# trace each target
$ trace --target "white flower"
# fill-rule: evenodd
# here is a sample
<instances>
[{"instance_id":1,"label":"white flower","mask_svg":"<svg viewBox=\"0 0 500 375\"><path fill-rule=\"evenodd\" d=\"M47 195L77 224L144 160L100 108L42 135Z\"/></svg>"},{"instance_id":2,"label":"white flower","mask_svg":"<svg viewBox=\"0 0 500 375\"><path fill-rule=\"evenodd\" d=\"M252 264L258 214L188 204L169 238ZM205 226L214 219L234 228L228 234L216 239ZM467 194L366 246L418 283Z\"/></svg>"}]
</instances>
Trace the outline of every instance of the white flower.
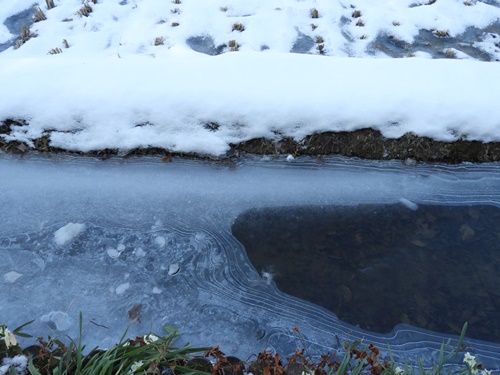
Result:
<instances>
[{"instance_id":1,"label":"white flower","mask_svg":"<svg viewBox=\"0 0 500 375\"><path fill-rule=\"evenodd\" d=\"M475 367L477 363L475 357L468 352L466 352L464 356L464 358L463 362L467 364L471 369L472 374L473 373L477 373L477 369L475 369ZM475 371L475 372L473 371L474 369Z\"/></svg>"},{"instance_id":2,"label":"white flower","mask_svg":"<svg viewBox=\"0 0 500 375\"><path fill-rule=\"evenodd\" d=\"M17 345L17 341L13 333L9 331L6 327L1 327L0 335L4 337L3 338L5 342L6 348Z\"/></svg>"},{"instance_id":3,"label":"white flower","mask_svg":"<svg viewBox=\"0 0 500 375\"><path fill-rule=\"evenodd\" d=\"M154 334L147 334L149 335L145 335L143 338L146 344L151 344L155 342L160 338Z\"/></svg>"},{"instance_id":4,"label":"white flower","mask_svg":"<svg viewBox=\"0 0 500 375\"><path fill-rule=\"evenodd\" d=\"M397 375L401 375L405 372L404 371L401 367L397 366L394 370L395 374Z\"/></svg>"},{"instance_id":5,"label":"white flower","mask_svg":"<svg viewBox=\"0 0 500 375\"><path fill-rule=\"evenodd\" d=\"M137 361L139 362L134 362L131 366L131 367L127 374L133 374L138 371L140 371L144 363L143 361Z\"/></svg>"}]
</instances>

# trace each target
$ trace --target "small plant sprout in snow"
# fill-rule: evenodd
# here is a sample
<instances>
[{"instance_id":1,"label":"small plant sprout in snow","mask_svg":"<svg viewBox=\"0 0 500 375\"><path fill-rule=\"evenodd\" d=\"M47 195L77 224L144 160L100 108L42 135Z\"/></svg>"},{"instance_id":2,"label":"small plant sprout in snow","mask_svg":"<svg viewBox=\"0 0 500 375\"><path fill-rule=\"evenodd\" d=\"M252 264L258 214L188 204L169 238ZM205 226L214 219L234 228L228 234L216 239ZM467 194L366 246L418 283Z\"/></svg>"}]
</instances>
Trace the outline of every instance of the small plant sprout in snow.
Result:
<instances>
[{"instance_id":1,"label":"small plant sprout in snow","mask_svg":"<svg viewBox=\"0 0 500 375\"><path fill-rule=\"evenodd\" d=\"M154 43L155 46L163 45L164 43L164 38L162 37L156 37Z\"/></svg>"},{"instance_id":2,"label":"small plant sprout in snow","mask_svg":"<svg viewBox=\"0 0 500 375\"><path fill-rule=\"evenodd\" d=\"M324 43L324 41L323 37L319 36L317 36L316 39L316 43L319 44Z\"/></svg>"},{"instance_id":3,"label":"small plant sprout in snow","mask_svg":"<svg viewBox=\"0 0 500 375\"><path fill-rule=\"evenodd\" d=\"M34 10L34 16L33 20L34 22L38 22L43 21L47 19L45 15L42 10L39 7L35 7Z\"/></svg>"},{"instance_id":4,"label":"small plant sprout in snow","mask_svg":"<svg viewBox=\"0 0 500 375\"><path fill-rule=\"evenodd\" d=\"M221 12L225 12L229 9L228 8L227 6L224 6L220 7L220 9Z\"/></svg>"},{"instance_id":5,"label":"small plant sprout in snow","mask_svg":"<svg viewBox=\"0 0 500 375\"><path fill-rule=\"evenodd\" d=\"M171 13L174 14L180 14L180 9L178 8L173 8L175 9L171 9Z\"/></svg>"},{"instance_id":6,"label":"small plant sprout in snow","mask_svg":"<svg viewBox=\"0 0 500 375\"><path fill-rule=\"evenodd\" d=\"M316 8L312 8L314 9L311 9L310 14L311 14L311 18L315 19L319 18L319 13L317 9Z\"/></svg>"},{"instance_id":7,"label":"small plant sprout in snow","mask_svg":"<svg viewBox=\"0 0 500 375\"><path fill-rule=\"evenodd\" d=\"M446 57L451 58L456 58L457 56L456 52L455 51L455 50L448 48L450 49L445 49L444 54L445 52Z\"/></svg>"},{"instance_id":8,"label":"small plant sprout in snow","mask_svg":"<svg viewBox=\"0 0 500 375\"><path fill-rule=\"evenodd\" d=\"M181 4L181 0L172 0L172 3L177 4Z\"/></svg>"},{"instance_id":9,"label":"small plant sprout in snow","mask_svg":"<svg viewBox=\"0 0 500 375\"><path fill-rule=\"evenodd\" d=\"M232 27L232 31L236 31L243 32L245 29L244 25L241 23L234 23Z\"/></svg>"},{"instance_id":10,"label":"small plant sprout in snow","mask_svg":"<svg viewBox=\"0 0 500 375\"><path fill-rule=\"evenodd\" d=\"M179 23L177 22L172 22L171 25L171 27L175 27L179 26Z\"/></svg>"},{"instance_id":11,"label":"small plant sprout in snow","mask_svg":"<svg viewBox=\"0 0 500 375\"><path fill-rule=\"evenodd\" d=\"M437 36L443 38L449 37L450 36L448 32L449 31L443 30L435 30L433 33Z\"/></svg>"},{"instance_id":12,"label":"small plant sprout in snow","mask_svg":"<svg viewBox=\"0 0 500 375\"><path fill-rule=\"evenodd\" d=\"M238 51L239 47L238 43L234 40L230 40L228 43L228 48L229 46L230 51Z\"/></svg>"},{"instance_id":13,"label":"small plant sprout in snow","mask_svg":"<svg viewBox=\"0 0 500 375\"><path fill-rule=\"evenodd\" d=\"M62 49L57 47L58 48L54 48L50 50L49 50L48 54L54 55L55 54L59 54L63 52Z\"/></svg>"},{"instance_id":14,"label":"small plant sprout in snow","mask_svg":"<svg viewBox=\"0 0 500 375\"><path fill-rule=\"evenodd\" d=\"M88 17L93 10L91 6L87 3L89 2L85 2L80 10L78 10L77 14L83 17Z\"/></svg>"},{"instance_id":15,"label":"small plant sprout in snow","mask_svg":"<svg viewBox=\"0 0 500 375\"><path fill-rule=\"evenodd\" d=\"M47 8L48 9L50 10L51 9L55 7L54 1L52 0L45 0Z\"/></svg>"},{"instance_id":16,"label":"small plant sprout in snow","mask_svg":"<svg viewBox=\"0 0 500 375\"><path fill-rule=\"evenodd\" d=\"M68 41L65 39L63 39L62 43L64 47L65 49L66 47L66 49L70 47Z\"/></svg>"},{"instance_id":17,"label":"small plant sprout in snow","mask_svg":"<svg viewBox=\"0 0 500 375\"><path fill-rule=\"evenodd\" d=\"M21 38L17 40L14 48L17 49L27 41L33 37L36 37L37 35L36 33L32 33L30 29L30 25L25 25L21 30L20 37Z\"/></svg>"},{"instance_id":18,"label":"small plant sprout in snow","mask_svg":"<svg viewBox=\"0 0 500 375\"><path fill-rule=\"evenodd\" d=\"M400 26L400 23L398 21L394 21L392 22L393 26Z\"/></svg>"},{"instance_id":19,"label":"small plant sprout in snow","mask_svg":"<svg viewBox=\"0 0 500 375\"><path fill-rule=\"evenodd\" d=\"M312 30L315 30L318 26L312 23L311 23L310 27L311 25Z\"/></svg>"},{"instance_id":20,"label":"small plant sprout in snow","mask_svg":"<svg viewBox=\"0 0 500 375\"><path fill-rule=\"evenodd\" d=\"M363 27L365 25L362 19L360 18L359 18L356 24L356 26Z\"/></svg>"},{"instance_id":21,"label":"small plant sprout in snow","mask_svg":"<svg viewBox=\"0 0 500 375\"><path fill-rule=\"evenodd\" d=\"M354 18L358 18L361 17L361 12L360 10L356 10L352 13L352 17Z\"/></svg>"}]
</instances>

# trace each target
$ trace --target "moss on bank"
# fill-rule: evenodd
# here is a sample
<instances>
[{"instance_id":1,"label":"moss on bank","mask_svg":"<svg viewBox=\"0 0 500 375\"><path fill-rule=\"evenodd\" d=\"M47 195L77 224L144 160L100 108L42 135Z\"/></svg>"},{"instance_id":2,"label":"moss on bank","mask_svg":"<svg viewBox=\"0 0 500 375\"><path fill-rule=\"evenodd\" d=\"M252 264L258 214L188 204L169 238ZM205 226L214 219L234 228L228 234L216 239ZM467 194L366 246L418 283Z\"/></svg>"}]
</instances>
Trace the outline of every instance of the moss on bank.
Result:
<instances>
[{"instance_id":1,"label":"moss on bank","mask_svg":"<svg viewBox=\"0 0 500 375\"><path fill-rule=\"evenodd\" d=\"M229 152L217 159L235 158L246 153L262 155L268 155L291 154L295 156L313 156L336 155L376 160L401 160L412 159L417 161L436 162L441 162L453 164L464 162L485 162L500 161L500 142L483 143L479 141L459 140L452 142L437 141L427 137L421 137L408 133L397 139L386 138L377 130L367 128L349 132L324 132L310 135L299 141L286 137L277 140L258 138L235 144L231 144ZM173 153L169 150L160 148L143 148L130 150L125 153L115 149L105 149L88 152L77 152L50 146L50 132L39 138L31 140L33 147L25 143L16 141L7 141L1 136L10 134L12 126L21 126L27 124L14 120L8 119L0 122L0 149L10 153L23 153L29 151L34 151L55 153L60 152L68 152L76 154L96 156L104 158L112 156L139 156L146 155L179 156L201 158L206 158L206 155Z\"/></svg>"}]
</instances>

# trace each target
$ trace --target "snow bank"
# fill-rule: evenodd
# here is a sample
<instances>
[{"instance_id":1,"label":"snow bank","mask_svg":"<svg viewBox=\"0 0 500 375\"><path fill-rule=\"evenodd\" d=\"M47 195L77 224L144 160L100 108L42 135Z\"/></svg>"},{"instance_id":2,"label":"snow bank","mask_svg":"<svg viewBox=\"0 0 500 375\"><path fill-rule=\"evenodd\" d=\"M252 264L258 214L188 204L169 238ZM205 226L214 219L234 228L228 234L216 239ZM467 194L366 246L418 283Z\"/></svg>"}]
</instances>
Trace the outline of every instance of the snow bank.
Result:
<instances>
[{"instance_id":1,"label":"snow bank","mask_svg":"<svg viewBox=\"0 0 500 375\"><path fill-rule=\"evenodd\" d=\"M0 61L0 81L13 89L0 91L0 118L22 117L29 122L28 126L14 127L10 135L3 135L3 139L24 141L40 137L49 129L53 146L82 151L102 149L108 147L128 150L140 147L160 147L179 152L194 152L217 155L223 154L231 144L258 137L274 138L278 134L300 139L311 133L326 131L348 131L368 127L380 130L386 137L398 137L408 132L441 140L451 141L461 138L495 141L500 140L500 107L498 103L500 80L500 64L461 60L455 61L416 59L359 59L271 53L235 53L212 57L191 52L180 59L155 59L143 57L97 59L64 59L52 58L14 59L8 58Z\"/></svg>"}]
</instances>

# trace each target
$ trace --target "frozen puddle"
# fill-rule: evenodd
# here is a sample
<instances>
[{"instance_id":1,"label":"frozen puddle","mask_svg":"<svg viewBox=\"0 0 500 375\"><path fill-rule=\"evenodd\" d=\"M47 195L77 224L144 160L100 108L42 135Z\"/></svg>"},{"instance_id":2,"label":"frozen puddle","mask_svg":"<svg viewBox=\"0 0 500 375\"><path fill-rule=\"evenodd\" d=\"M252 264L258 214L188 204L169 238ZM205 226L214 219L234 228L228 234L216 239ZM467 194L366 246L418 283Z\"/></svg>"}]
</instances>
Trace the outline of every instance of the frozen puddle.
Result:
<instances>
[{"instance_id":1,"label":"frozen puddle","mask_svg":"<svg viewBox=\"0 0 500 375\"><path fill-rule=\"evenodd\" d=\"M58 156L48 159L4 156L0 157L0 318L13 328L35 318L28 332L37 335L78 336L78 314L82 311L85 325L84 341L90 346L110 346L119 339L128 323L134 321L128 334L143 334L152 329L160 333L162 324L175 325L183 334L182 339L197 345L219 345L226 354L245 358L267 347L288 354L302 345L291 328L299 327L312 353L324 353L338 349L343 341L361 339L385 349L389 343L396 357L431 359L437 356L441 343L449 335L402 324L385 334L371 332L342 322L329 310L280 291L271 275L252 266L243 246L232 234L233 224L250 213L268 210L282 213L280 220L295 220L293 211L282 211L282 207L313 207L324 210L345 210L355 219L363 207L390 206L410 215L424 215L435 206L458 207L493 210L500 206L500 166L494 164L451 166L406 165L396 162L364 162L345 159L328 159L322 162L311 159L285 161L284 157L278 160L248 159L232 165L180 160L164 163L155 158L105 161ZM468 338L467 349L489 368L500 367L500 344ZM463 271L463 279L478 277L473 258L464 259L471 271ZM353 233L354 245L359 246L377 234ZM474 235L464 226L460 235L469 241L481 231L468 224ZM417 253L432 239L412 238ZM402 295L400 299L411 298L425 305L426 293L418 297ZM411 262L392 265L414 273ZM498 332L499 320L494 317L489 320L493 332ZM270 254L262 266L277 266ZM337 301L347 298L345 289L338 291ZM499 264L492 261L490 271L498 274ZM478 260L489 249L476 248ZM384 299L385 288L372 290ZM448 315L447 311L431 311L431 315ZM348 261L351 257L341 255L339 261ZM485 306L469 306L474 312ZM387 303L388 312L394 309Z\"/></svg>"}]
</instances>

